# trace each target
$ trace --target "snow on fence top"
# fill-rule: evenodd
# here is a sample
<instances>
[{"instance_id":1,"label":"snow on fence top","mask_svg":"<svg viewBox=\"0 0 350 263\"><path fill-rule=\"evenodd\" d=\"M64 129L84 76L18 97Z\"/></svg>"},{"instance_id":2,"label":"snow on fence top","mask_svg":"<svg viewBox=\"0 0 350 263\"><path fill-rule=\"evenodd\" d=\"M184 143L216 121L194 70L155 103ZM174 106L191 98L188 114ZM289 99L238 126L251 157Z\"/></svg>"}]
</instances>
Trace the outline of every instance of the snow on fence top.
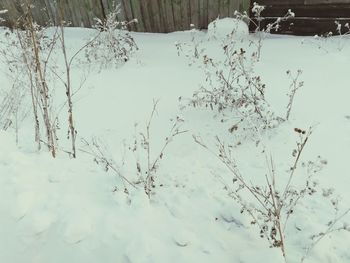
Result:
<instances>
[{"instance_id":1,"label":"snow on fence top","mask_svg":"<svg viewBox=\"0 0 350 263\"><path fill-rule=\"evenodd\" d=\"M41 0L27 0L32 2L35 7L33 10L33 15L37 23L43 25L47 24L52 21L57 23L57 6L62 9L64 13L64 20L71 22L71 26L76 26L91 27L94 23L94 18L104 19L108 13L114 9L114 2L120 6L119 20L130 20L137 19L138 23L134 23L130 24L130 29L134 31L147 32L170 32L190 29L192 23L197 28L206 28L211 21L218 17L233 17L235 10L243 11L248 10L249 4L249 0L119 0L115 1L111 0L77 0L71 1L57 0L57 5L53 1ZM7 21L5 25L10 27L14 25L16 20L23 12L20 2L25 0L0 0L0 10L7 9L10 11L3 17Z\"/></svg>"}]
</instances>

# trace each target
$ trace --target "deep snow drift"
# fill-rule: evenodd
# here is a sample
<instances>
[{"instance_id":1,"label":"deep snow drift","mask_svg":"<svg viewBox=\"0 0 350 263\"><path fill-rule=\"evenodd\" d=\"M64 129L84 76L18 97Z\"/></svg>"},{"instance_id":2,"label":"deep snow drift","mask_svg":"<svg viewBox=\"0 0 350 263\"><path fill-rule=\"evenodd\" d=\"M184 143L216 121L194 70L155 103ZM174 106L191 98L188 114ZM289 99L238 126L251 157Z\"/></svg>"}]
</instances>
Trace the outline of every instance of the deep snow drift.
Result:
<instances>
[{"instance_id":1,"label":"deep snow drift","mask_svg":"<svg viewBox=\"0 0 350 263\"><path fill-rule=\"evenodd\" d=\"M141 263L178 262L225 263L284 262L279 249L269 247L267 241L259 237L259 231L247 214L240 214L240 206L229 196L225 186L232 183L232 176L222 163L193 140L192 135L199 135L211 145L215 145L214 136L219 135L229 141L232 135L228 130L230 123L222 122L212 111L187 107L183 110L178 97L189 98L205 80L202 70L195 65L189 67L187 58L178 55L174 43L191 41L193 32L178 32L170 34L151 34L131 33L140 49L129 62L117 69L103 70L99 73L90 73L84 86L75 97L75 116L79 138L90 141L92 137L97 138L115 160L125 177L136 179L135 159L145 160L146 156L142 151L136 154L124 153L133 142L135 134L144 131L151 112L154 98L160 100L151 127L152 158L156 158L172 125L171 119L178 117L182 119L181 129L188 131L173 139L167 148L157 170L155 192L150 201L142 188L132 189L125 195L120 179L111 171L106 172L93 161L93 157L79 150L77 160L72 160L62 150L54 160L44 151L38 154L33 143L31 116L20 126L18 147L12 129L0 132L0 261L8 263L101 262ZM339 214L350 206L349 186L350 182L350 114L349 97L350 38L336 38L320 44L312 38L268 35L263 44L261 60L255 70L266 84L268 100L276 112L284 112L288 99L286 95L290 84L285 71L303 70L302 80L305 84L296 95L290 120L263 135L262 139L267 146L279 171L285 171L292 159L291 152L297 138L293 128L315 128L303 156L306 161L321 156L327 160L327 165L316 176L322 188L334 188L339 201ZM329 199L320 197L306 198L298 207L288 229L287 248L289 262L299 262L311 234L325 231L328 222L333 219L333 212L328 207ZM322 240L311 252L305 262L350 262L350 234L346 231L333 233ZM264 157L254 144L247 141L235 149L241 172L253 178L263 175L267 172ZM197 33L199 37L210 39L206 46L220 45L220 41L232 21L224 19L207 32ZM79 47L90 31L82 29L67 29L68 48ZM1 88L10 85L5 76L6 65L1 65L0 78ZM240 26L239 38L253 38ZM74 69L75 82L79 82L81 69ZM78 149L86 150L84 144L79 142ZM70 144L62 139L62 148ZM350 223L350 215L341 220Z\"/></svg>"}]
</instances>

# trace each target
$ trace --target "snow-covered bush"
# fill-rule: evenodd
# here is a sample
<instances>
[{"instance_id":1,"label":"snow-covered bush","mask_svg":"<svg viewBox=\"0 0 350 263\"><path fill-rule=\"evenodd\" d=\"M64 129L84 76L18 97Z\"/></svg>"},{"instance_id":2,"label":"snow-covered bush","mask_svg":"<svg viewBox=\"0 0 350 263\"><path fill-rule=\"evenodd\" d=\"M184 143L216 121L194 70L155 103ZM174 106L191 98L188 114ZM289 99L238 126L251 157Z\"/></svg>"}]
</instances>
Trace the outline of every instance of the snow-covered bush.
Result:
<instances>
[{"instance_id":1,"label":"snow-covered bush","mask_svg":"<svg viewBox=\"0 0 350 263\"><path fill-rule=\"evenodd\" d=\"M262 41L268 32L278 28L280 22L295 15L289 10L285 17L279 19L265 28L260 28L258 23L256 32L260 34L258 38L252 38L247 34L248 28L244 21L248 19L247 15L236 12L236 19L218 20L209 25L208 38L204 38L196 31L192 29L192 37L190 43L175 43L179 54L183 54L190 61L189 65L195 65L203 70L205 82L193 95L191 99L187 100L187 105L197 108L207 108L217 112L232 124L228 129L239 145L242 140L250 138L257 140L262 131L276 127L282 122L289 119L296 92L303 84L300 80L301 70L294 76L289 70L287 74L291 81L290 90L288 95L289 99L285 116L277 115L266 98L266 86L263 82L261 76L255 72L255 66L260 61ZM255 15L256 22L262 19L261 14L263 7L255 4L252 11Z\"/></svg>"},{"instance_id":2,"label":"snow-covered bush","mask_svg":"<svg viewBox=\"0 0 350 263\"><path fill-rule=\"evenodd\" d=\"M228 129L236 139L238 143L244 140L252 138L256 139L257 132L276 127L283 119L275 114L265 97L265 93L266 87L260 76L255 73L255 65L258 61L257 52L247 52L244 46L244 39L236 39L234 30L229 34L219 40L203 40L202 42L192 38L191 43L177 44L179 53L183 53L190 61L190 65L195 65L201 69L205 77L205 81L199 90L195 91L192 98L188 99L181 98L182 102L191 107L198 108L206 108L218 113L222 116L230 121L230 127ZM215 51L211 50L206 47L207 42L215 44Z\"/></svg>"},{"instance_id":3,"label":"snow-covered bush","mask_svg":"<svg viewBox=\"0 0 350 263\"><path fill-rule=\"evenodd\" d=\"M208 107L219 112L226 113L230 112L237 118L237 122L232 125L232 131L248 130L253 129L257 126L261 129L265 129L274 127L278 124L279 120L275 115L265 97L265 90L266 86L262 82L260 77L254 74L250 59L254 60L254 57L250 58L246 58L246 51L241 48L240 50L234 50L232 46L226 45L223 48L225 57L224 61L214 62L214 58L204 57L204 62L207 72L206 72L208 88L203 87L194 93L191 103L194 107Z\"/></svg>"},{"instance_id":4,"label":"snow-covered bush","mask_svg":"<svg viewBox=\"0 0 350 263\"><path fill-rule=\"evenodd\" d=\"M10 97L16 97L14 104L18 110L22 104L26 106L29 105L23 101L26 97L30 98L35 130L35 140L40 150L42 142L46 145L53 156L56 156L56 129L55 118L52 109L52 93L53 89L51 81L53 77L52 73L49 69L49 63L54 50L57 38L57 33L47 34L46 28L40 26L33 20L32 11L33 6L29 5L24 6L26 15L18 19L18 24L14 32L5 29L4 37L1 41L2 48L0 52L2 59L7 65L9 70L8 75L12 83L12 88L7 95ZM46 139L43 139L41 133L45 134ZM18 94L22 94L17 98Z\"/></svg>"},{"instance_id":5,"label":"snow-covered bush","mask_svg":"<svg viewBox=\"0 0 350 263\"><path fill-rule=\"evenodd\" d=\"M153 107L151 115L147 123L145 130L135 135L134 142L130 149L134 153L135 157L137 172L139 178L139 182L143 183L145 192L148 196L150 198L153 193L155 187L156 177L157 171L161 161L164 157L165 151L174 138L186 132L186 130L182 130L181 128L183 121L178 115L175 119L171 120L172 124L169 133L169 135L165 138L161 148L155 151L151 140L152 134L151 128L153 119L156 113L158 101L155 101Z\"/></svg>"},{"instance_id":6,"label":"snow-covered bush","mask_svg":"<svg viewBox=\"0 0 350 263\"><path fill-rule=\"evenodd\" d=\"M300 88L304 86L304 82L303 81L299 81L300 75L301 77L302 71L300 70L299 69L295 75L293 75L293 73L289 70L286 72L291 82L289 89L289 93L287 95L289 99L286 108L286 113L285 120L289 120L290 114L292 109L295 96L297 92Z\"/></svg>"},{"instance_id":7,"label":"snow-covered bush","mask_svg":"<svg viewBox=\"0 0 350 263\"><path fill-rule=\"evenodd\" d=\"M314 46L318 49L324 51L325 53L329 53L331 51L339 51L339 52L343 50L346 44L345 38L346 39L350 34L350 28L349 23L345 23L343 26L339 21L335 21L335 34L331 31L321 35L316 35L311 39L307 39L302 41L302 44L308 44Z\"/></svg>"},{"instance_id":8,"label":"snow-covered bush","mask_svg":"<svg viewBox=\"0 0 350 263\"><path fill-rule=\"evenodd\" d=\"M191 39L193 44L176 44L179 53L184 53L186 57L190 58L190 65L196 65L203 70L205 77L205 83L196 91L191 99L185 100L181 98L188 106L211 109L221 117L219 121L228 120L233 123L229 129L233 136L221 138L216 136L216 146L212 147L207 146L207 142L202 140L200 136L194 136L194 141L210 152L225 165L232 176L233 185L224 185L230 196L241 206L241 212L251 218L251 224L258 227L259 236L268 240L270 247L279 248L287 262L288 257L289 239L291 235L289 231L292 227L290 223L291 218L297 218L302 221L303 215L296 213L302 200L309 198L314 198L323 191L315 179L315 175L326 165L327 161L320 157L313 161L303 161L301 156L312 132L296 128L295 131L300 136L292 153L293 159L286 172L283 165L276 167L273 159L263 142L263 131L276 127L282 122L289 120L296 93L305 84L299 79L303 71L299 70L294 74L287 70L287 74L290 81L286 113L281 116L277 115L265 97L266 87L261 78L255 71L256 64L260 62L262 44L267 34L274 30L278 30L279 23L295 15L289 10L285 17L278 19L263 29L258 21L262 21L261 13L264 7L255 4L252 11L255 15L256 33L252 39L248 37L244 38L235 37L235 29L218 39L212 36L201 41ZM262 154L266 160L266 174L258 178L242 173L239 162L235 154L236 146L241 144L242 139L253 139L260 155ZM322 238L334 230L350 230L350 228L338 224L343 215L334 217L330 231L326 225L327 231L312 236ZM338 209L332 195L328 195L330 203L334 210ZM236 13L238 18L245 19L247 14ZM309 244L311 250L317 238L313 238ZM302 229L307 229L307 223ZM295 180L298 173L299 180ZM299 178L304 175L303 179Z\"/></svg>"},{"instance_id":9,"label":"snow-covered bush","mask_svg":"<svg viewBox=\"0 0 350 263\"><path fill-rule=\"evenodd\" d=\"M26 68L22 61L23 61L19 47L19 42L15 35L11 33L11 31L7 29L2 30L0 40L0 61L4 64L8 66L8 70L4 72L8 79L8 86L4 82L0 89L0 95L1 99L0 104L0 129L6 130L9 129L14 129L16 132L17 143L18 141L18 131L22 122L27 115L30 108L27 98L30 94L30 90L25 88L28 85L25 77Z\"/></svg>"},{"instance_id":10,"label":"snow-covered bush","mask_svg":"<svg viewBox=\"0 0 350 263\"><path fill-rule=\"evenodd\" d=\"M154 141L152 127L152 123L157 112L158 101L154 101L153 108L150 117L145 126L142 130L138 130L138 124L135 124L135 134L131 144L127 147L124 143L124 155L121 162L118 163L110 152L107 145L100 140L95 138L90 142L83 140L85 147L83 151L94 157L95 163L102 166L106 172L110 171L114 174L118 176L121 181L124 193L129 194L131 186L134 189L143 189L149 200L155 192L158 169L168 147L176 137L188 131L181 129L183 121L179 116L171 120L171 124L168 136L164 138L164 141ZM113 188L117 191L122 187L118 185ZM130 169L131 171L127 177L125 170Z\"/></svg>"},{"instance_id":11,"label":"snow-covered bush","mask_svg":"<svg viewBox=\"0 0 350 263\"><path fill-rule=\"evenodd\" d=\"M319 185L316 175L327 165L327 160L319 156L313 161L304 161L302 155L312 133L312 129L307 131L295 127L294 131L299 137L296 143L296 147L291 151L292 159L288 165L289 169L285 170L283 165L276 166L272 154L268 155L268 151L265 145L257 150L264 155L266 168L266 172L260 176L245 174L240 169L241 164L238 159L234 149L230 144L217 138L217 149L214 150L207 146L200 137L194 136L195 142L210 152L225 165L232 177L231 184L225 184L225 188L230 196L237 202L240 207L240 213L246 215L249 219L251 225L257 227L260 238L264 238L268 241L270 248L279 248L286 262L288 262L289 256L288 249L295 250L289 243L289 239L295 239L295 232L290 230L294 228L293 224L298 223L298 227L301 238L305 238L304 233L310 228L305 219L307 215L300 213L300 204L307 199L314 199L325 198L334 214L334 216L325 227L325 231L311 235L309 242L305 250L300 252L301 256L301 262L305 260L309 253L319 241L332 232L345 230L350 232L350 227L340 222L350 211L349 209L340 214L338 205L339 201L335 195L333 189L323 188Z\"/></svg>"},{"instance_id":12,"label":"snow-covered bush","mask_svg":"<svg viewBox=\"0 0 350 263\"><path fill-rule=\"evenodd\" d=\"M97 66L101 69L105 69L111 66L117 67L129 60L131 56L138 48L136 43L128 31L127 28L129 24L137 22L137 19L129 22L123 21L118 21L117 16L120 11L118 5L114 11L108 14L105 21L97 18L94 27L98 32L98 35L86 46L85 53L85 58L88 64L91 65Z\"/></svg>"},{"instance_id":13,"label":"snow-covered bush","mask_svg":"<svg viewBox=\"0 0 350 263\"><path fill-rule=\"evenodd\" d=\"M116 20L117 10L108 15L105 21L97 19L95 36L80 47L71 57L65 42L65 27L70 23L62 20L61 8L56 7L59 25L51 28L40 26L35 22L32 13L35 7L30 0L23 8L25 15L19 17L13 31L5 30L4 37L0 39L1 47L0 52L1 58L7 65L9 70L8 75L13 87L4 91L3 101L0 106L0 124L5 130L10 126L15 126L17 131L20 120L24 119L19 112L27 112L30 104L34 116L35 140L40 150L42 142L48 147L53 156L56 156L57 141L58 115L63 108L67 107L68 138L72 143L72 148L69 152L72 157L76 158L76 149L75 145L77 133L73 116L73 96L81 87L73 87L72 76L72 68L75 64L75 60L80 58L79 54L85 51L85 61L91 66L98 66L104 69L112 64L116 65L127 61L129 57L137 48L136 44L127 30L128 22L120 22ZM62 107L56 99L55 87L63 87L67 100ZM58 66L56 60L63 58L63 68ZM46 139L43 139L42 133L46 135ZM31 103L26 102L31 97ZM0 15L6 11L0 11Z\"/></svg>"},{"instance_id":14,"label":"snow-covered bush","mask_svg":"<svg viewBox=\"0 0 350 263\"><path fill-rule=\"evenodd\" d=\"M242 38L246 38L249 34L249 29L247 23L246 23L241 19L237 19L227 18L219 19L219 18L211 22L208 26L208 33L209 37L216 39L223 39L227 36L233 33L234 33L234 37L237 39Z\"/></svg>"}]
</instances>

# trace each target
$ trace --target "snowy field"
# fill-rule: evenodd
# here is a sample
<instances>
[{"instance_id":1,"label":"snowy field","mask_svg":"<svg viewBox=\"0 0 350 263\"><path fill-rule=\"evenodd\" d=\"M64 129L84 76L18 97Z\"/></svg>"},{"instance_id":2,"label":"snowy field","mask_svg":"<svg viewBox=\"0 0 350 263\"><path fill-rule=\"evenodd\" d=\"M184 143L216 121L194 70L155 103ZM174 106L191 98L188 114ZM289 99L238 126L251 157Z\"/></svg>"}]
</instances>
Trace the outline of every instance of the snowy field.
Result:
<instances>
[{"instance_id":1,"label":"snowy field","mask_svg":"<svg viewBox=\"0 0 350 263\"><path fill-rule=\"evenodd\" d=\"M216 155L216 135L229 144L237 138L229 131L232 123L228 112L224 117L214 110L190 106L186 103L206 80L200 63L190 66L185 50L179 54L175 43L190 43L194 33L189 31L166 34L131 33L139 49L128 62L117 68L89 71L84 86L74 95L74 108L76 127L78 132L77 159L71 159L65 152L71 144L66 140L67 126L62 112L58 156L54 160L44 148L38 154L34 140L31 110L19 126L17 143L13 126L0 133L0 263L181 263L256 263L261 262L276 263L285 261L279 248L270 248L267 240L259 234L260 230L248 213L241 213L241 206L229 194L229 189L235 188L232 174ZM350 207L350 103L349 69L350 65L350 38L335 37L326 41L290 36L267 35L263 42L260 61L255 64L254 71L266 85L266 99L277 114L284 115L288 101L287 95L291 82L286 72L304 71L299 79L305 83L296 93L289 120L281 123L276 127L260 133L259 145L249 139L244 139L232 150L240 172L253 184L264 184L265 176L269 171L265 158L273 159L278 183L288 180L286 174L293 161L292 151L299 136L293 129L314 127L301 158L305 162L319 158L325 166L315 176L319 191L311 196L306 195L295 208L285 231L287 262L299 262L313 241L310 236L326 232L330 224ZM147 154L143 149L131 150L140 133L145 133L155 99L159 101L150 128L150 159L156 160L175 120L179 119L181 134L173 138L160 158L155 176L155 186L149 199L141 185L136 184L138 173L136 163L146 164ZM350 233L346 231L330 231L309 253L304 262L331 263L350 262ZM111 168L107 171L95 162L84 142L98 141L105 154L116 162L117 170L137 186L126 185L127 193L119 176ZM227 23L223 22L207 32L195 32L196 38L202 40L201 45L214 54L227 30ZM88 37L91 31L82 29L66 29L67 51L77 50ZM5 64L0 64L0 99L11 84ZM250 39L256 41L257 36L245 34L245 28L240 28L241 32L237 36L237 46L242 45L249 50L255 47L248 45ZM72 71L76 87L86 71L77 64ZM293 177L297 185L306 182L302 166ZM200 138L213 150L213 154L194 141L193 136ZM350 222L350 215L345 215L336 222L335 228L343 226L343 222ZM64 91L57 86L55 93L61 93L64 101ZM256 201L249 194L245 199L248 203ZM332 206L332 202L337 203L336 211Z\"/></svg>"}]
</instances>

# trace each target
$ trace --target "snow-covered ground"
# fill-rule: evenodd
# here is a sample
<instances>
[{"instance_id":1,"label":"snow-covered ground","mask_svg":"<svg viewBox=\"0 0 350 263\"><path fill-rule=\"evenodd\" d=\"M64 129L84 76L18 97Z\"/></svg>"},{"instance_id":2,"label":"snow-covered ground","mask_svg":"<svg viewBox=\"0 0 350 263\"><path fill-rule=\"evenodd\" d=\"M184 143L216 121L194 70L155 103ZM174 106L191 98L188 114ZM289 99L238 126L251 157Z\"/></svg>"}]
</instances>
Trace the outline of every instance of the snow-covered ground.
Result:
<instances>
[{"instance_id":1,"label":"snow-covered ground","mask_svg":"<svg viewBox=\"0 0 350 263\"><path fill-rule=\"evenodd\" d=\"M61 150L55 160L46 152L36 153L30 116L20 127L18 146L12 129L0 132L0 263L59 263L63 262L76 263L171 263L176 262L227 263L284 262L279 249L270 247L265 239L260 238L258 228L252 224L248 215L240 213L240 206L229 195L224 185L232 183L232 176L222 163L192 139L192 135L200 135L213 146L215 134L230 141L229 123L223 123L208 110L188 108L182 109L179 97L188 98L205 82L202 70L195 66L189 67L187 58L178 55L174 43L191 41L191 32L177 32L169 34L132 33L140 50L122 67L90 74L84 86L75 97L75 117L79 138L78 149L87 150L80 139L98 138L120 167L122 174L128 178L136 178L135 159L146 160L145 152L140 150L135 158L131 153L124 154L133 143L135 134L144 131L152 109L154 99L160 100L151 127L151 158L155 158L171 128L171 119L178 117L184 120L180 129L188 131L174 138L166 150L157 170L154 194L149 200L142 187L129 189L129 195L125 194L119 178L111 171L106 172L93 161L93 157L79 150L77 159L71 159ZM296 95L290 120L265 134L262 138L273 158L277 169L282 175L292 162L292 152L297 136L293 129L316 126L303 155L305 161L314 160L318 155L327 160L327 166L316 175L322 188L334 188L339 201L339 215L350 206L350 104L349 70L350 66L350 38L335 38L321 44L311 37L305 38L289 36L268 35L263 44L261 59L255 70L266 84L268 100L276 112L284 113L288 99L286 95L290 84L285 71L303 70L302 79L305 83ZM300 203L286 232L288 262L299 262L311 234L325 231L328 222L334 217L328 205L329 200L316 194L316 198L307 198ZM305 262L350 262L350 232L333 232L317 244ZM248 140L234 150L241 172L259 182L267 171L264 155ZM68 47L79 47L90 31L82 29L67 29ZM204 38L209 36L208 47L219 44L228 23L218 23L217 29L198 34ZM6 66L1 64L0 79L1 88L10 85L5 76ZM75 81L79 82L81 68L73 70ZM69 146L69 141L62 138L59 143L62 148ZM350 215L340 221L350 222ZM62 134L67 131L63 121ZM302 174L295 180L303 182ZM245 34L243 29L238 37Z\"/></svg>"}]
</instances>

